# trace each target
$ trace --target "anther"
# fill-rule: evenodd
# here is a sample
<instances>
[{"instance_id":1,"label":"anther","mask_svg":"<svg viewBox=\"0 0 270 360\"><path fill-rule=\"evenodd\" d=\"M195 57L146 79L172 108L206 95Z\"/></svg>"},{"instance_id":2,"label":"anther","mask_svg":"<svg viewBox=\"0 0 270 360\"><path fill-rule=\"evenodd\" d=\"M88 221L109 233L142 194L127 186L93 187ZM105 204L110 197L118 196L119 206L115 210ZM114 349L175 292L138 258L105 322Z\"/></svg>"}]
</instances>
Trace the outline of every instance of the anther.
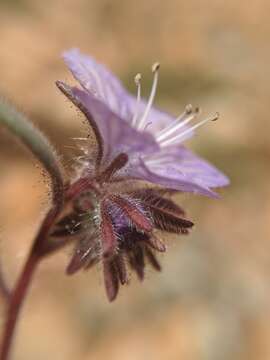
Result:
<instances>
[{"instance_id":1,"label":"anther","mask_svg":"<svg viewBox=\"0 0 270 360\"><path fill-rule=\"evenodd\" d=\"M140 73L139 73L135 76L134 80L137 87L137 96L135 110L132 120L132 126L136 128L136 125L138 116L139 108L139 104L141 100L141 79L142 77Z\"/></svg>"},{"instance_id":2,"label":"anther","mask_svg":"<svg viewBox=\"0 0 270 360\"><path fill-rule=\"evenodd\" d=\"M136 85L139 86L141 81L142 77L140 73L139 73L135 76L134 80Z\"/></svg>"},{"instance_id":3,"label":"anther","mask_svg":"<svg viewBox=\"0 0 270 360\"><path fill-rule=\"evenodd\" d=\"M188 115L192 113L193 109L191 104L188 104L185 108L185 113Z\"/></svg>"},{"instance_id":4,"label":"anther","mask_svg":"<svg viewBox=\"0 0 270 360\"><path fill-rule=\"evenodd\" d=\"M220 116L219 112L216 112L215 116L210 120L213 121L217 121L218 120Z\"/></svg>"},{"instance_id":5,"label":"anther","mask_svg":"<svg viewBox=\"0 0 270 360\"><path fill-rule=\"evenodd\" d=\"M160 67L160 63L157 62L153 64L152 67L152 72L154 73L158 71Z\"/></svg>"}]
</instances>

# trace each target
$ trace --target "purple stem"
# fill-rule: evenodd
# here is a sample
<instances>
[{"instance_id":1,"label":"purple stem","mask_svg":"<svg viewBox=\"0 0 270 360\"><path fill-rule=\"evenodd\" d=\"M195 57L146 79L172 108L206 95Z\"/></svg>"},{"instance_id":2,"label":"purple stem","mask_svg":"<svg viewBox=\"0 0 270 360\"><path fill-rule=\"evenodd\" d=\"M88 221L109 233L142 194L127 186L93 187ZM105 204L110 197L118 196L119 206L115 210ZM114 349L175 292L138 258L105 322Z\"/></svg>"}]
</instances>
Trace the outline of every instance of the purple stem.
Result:
<instances>
[{"instance_id":1,"label":"purple stem","mask_svg":"<svg viewBox=\"0 0 270 360\"><path fill-rule=\"evenodd\" d=\"M34 242L33 246L27 259L22 272L13 291L10 296L8 311L3 334L2 345L0 351L0 360L7 360L9 355L16 325L18 317L20 311L35 270L39 262L46 254L46 242L48 234L61 208L61 205L55 205L47 214Z\"/></svg>"},{"instance_id":2,"label":"purple stem","mask_svg":"<svg viewBox=\"0 0 270 360\"><path fill-rule=\"evenodd\" d=\"M3 340L1 349L0 358L2 360L8 359L9 354L11 347L12 342L15 328L18 316L26 294L36 267L38 263L40 258L37 254L31 253L27 260L23 270L12 294L10 299L7 317L5 325Z\"/></svg>"},{"instance_id":3,"label":"purple stem","mask_svg":"<svg viewBox=\"0 0 270 360\"><path fill-rule=\"evenodd\" d=\"M8 302L10 300L11 292L8 287L4 278L4 277L3 273L2 268L0 263L0 293L2 296L4 300L4 301Z\"/></svg>"}]
</instances>

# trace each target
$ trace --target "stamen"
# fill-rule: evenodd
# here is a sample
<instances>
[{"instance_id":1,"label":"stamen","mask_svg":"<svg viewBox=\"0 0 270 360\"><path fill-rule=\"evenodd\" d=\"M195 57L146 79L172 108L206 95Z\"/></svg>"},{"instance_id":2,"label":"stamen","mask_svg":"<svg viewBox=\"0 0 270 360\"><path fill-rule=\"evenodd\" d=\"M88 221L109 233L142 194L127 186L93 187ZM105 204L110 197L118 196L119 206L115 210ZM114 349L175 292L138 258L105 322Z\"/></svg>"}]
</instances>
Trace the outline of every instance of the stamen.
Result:
<instances>
[{"instance_id":1,"label":"stamen","mask_svg":"<svg viewBox=\"0 0 270 360\"><path fill-rule=\"evenodd\" d=\"M135 76L134 80L137 87L137 96L135 112L132 121L132 126L135 127L136 127L137 119L139 110L139 106L141 99L141 78L142 78L140 73L139 73Z\"/></svg>"},{"instance_id":2,"label":"stamen","mask_svg":"<svg viewBox=\"0 0 270 360\"><path fill-rule=\"evenodd\" d=\"M214 116L203 120L190 128L172 138L164 141L160 143L160 146L163 147L169 145L173 145L180 140L181 140L187 135L197 128L201 126L207 122L212 121L216 121L219 117L219 113L216 113Z\"/></svg>"},{"instance_id":3,"label":"stamen","mask_svg":"<svg viewBox=\"0 0 270 360\"><path fill-rule=\"evenodd\" d=\"M149 165L153 166L157 165L158 166L168 164L171 160L172 162L172 158L170 157L166 157L168 158L155 159L151 160L150 158L150 160L144 159L146 164Z\"/></svg>"},{"instance_id":4,"label":"stamen","mask_svg":"<svg viewBox=\"0 0 270 360\"><path fill-rule=\"evenodd\" d=\"M200 110L197 107L192 113L192 107L191 109L189 104L186 108L185 112L175 119L175 121L167 127L161 132L157 138L157 141L160 142L162 141L187 124L195 118L198 114Z\"/></svg>"},{"instance_id":5,"label":"stamen","mask_svg":"<svg viewBox=\"0 0 270 360\"><path fill-rule=\"evenodd\" d=\"M144 113L140 120L138 127L139 130L143 128L144 128L145 123L148 115L153 104L154 99L155 97L158 81L158 71L160 67L160 64L158 63L154 63L152 67L152 72L154 73L154 77L152 86L151 91L147 105Z\"/></svg>"},{"instance_id":6,"label":"stamen","mask_svg":"<svg viewBox=\"0 0 270 360\"><path fill-rule=\"evenodd\" d=\"M73 137L70 139L76 140L85 141L89 141L89 138L81 137Z\"/></svg>"},{"instance_id":7,"label":"stamen","mask_svg":"<svg viewBox=\"0 0 270 360\"><path fill-rule=\"evenodd\" d=\"M162 130L159 132L158 137L161 136L170 129L175 126L175 124L179 122L184 120L188 114L189 115L192 114L193 111L192 106L191 104L188 104L185 108L184 112L179 115L174 121Z\"/></svg>"}]
</instances>

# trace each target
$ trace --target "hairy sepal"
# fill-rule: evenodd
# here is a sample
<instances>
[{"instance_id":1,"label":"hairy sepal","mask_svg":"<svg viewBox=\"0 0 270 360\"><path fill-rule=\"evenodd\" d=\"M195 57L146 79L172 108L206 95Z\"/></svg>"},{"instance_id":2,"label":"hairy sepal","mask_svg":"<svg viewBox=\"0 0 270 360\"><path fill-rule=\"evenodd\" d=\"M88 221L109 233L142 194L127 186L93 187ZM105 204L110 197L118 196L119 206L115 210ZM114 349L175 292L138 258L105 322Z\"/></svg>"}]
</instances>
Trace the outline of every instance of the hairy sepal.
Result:
<instances>
[{"instance_id":1,"label":"hairy sepal","mask_svg":"<svg viewBox=\"0 0 270 360\"><path fill-rule=\"evenodd\" d=\"M118 195L112 195L111 197L110 195L110 200L119 207L122 211L131 221L137 228L141 230L146 232L150 232L153 230L153 226L152 222L149 218L148 214L140 206L136 201L135 199L132 199Z\"/></svg>"},{"instance_id":2,"label":"hairy sepal","mask_svg":"<svg viewBox=\"0 0 270 360\"><path fill-rule=\"evenodd\" d=\"M114 230L113 221L112 217L111 217L109 204L107 200L103 200L101 204L100 211L101 216L100 229L101 238L103 253L103 257L106 258L112 257L116 252L117 250L117 236Z\"/></svg>"}]
</instances>

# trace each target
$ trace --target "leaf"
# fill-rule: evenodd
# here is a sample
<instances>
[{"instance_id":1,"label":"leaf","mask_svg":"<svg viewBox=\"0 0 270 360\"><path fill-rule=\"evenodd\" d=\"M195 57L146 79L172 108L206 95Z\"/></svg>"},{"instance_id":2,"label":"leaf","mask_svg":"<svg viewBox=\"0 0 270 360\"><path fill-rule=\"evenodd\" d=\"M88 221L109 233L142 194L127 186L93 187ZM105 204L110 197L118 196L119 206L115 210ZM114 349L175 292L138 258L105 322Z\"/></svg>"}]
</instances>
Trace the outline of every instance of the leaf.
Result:
<instances>
[{"instance_id":1,"label":"leaf","mask_svg":"<svg viewBox=\"0 0 270 360\"><path fill-rule=\"evenodd\" d=\"M50 235L54 237L63 237L67 236L76 235L82 230L83 230L82 223L83 220L82 215L74 212L63 217L55 226L55 228Z\"/></svg>"},{"instance_id":2,"label":"leaf","mask_svg":"<svg viewBox=\"0 0 270 360\"><path fill-rule=\"evenodd\" d=\"M152 234L151 237L150 235L146 241L147 244L155 250L159 252L164 252L166 251L166 247L162 240L161 240Z\"/></svg>"},{"instance_id":3,"label":"leaf","mask_svg":"<svg viewBox=\"0 0 270 360\"><path fill-rule=\"evenodd\" d=\"M138 196L145 205L161 208L167 211L177 215L185 215L185 214L184 210L180 207L173 201L167 198L163 197L162 189L158 190L150 189L143 189L133 193L134 197Z\"/></svg>"},{"instance_id":4,"label":"leaf","mask_svg":"<svg viewBox=\"0 0 270 360\"><path fill-rule=\"evenodd\" d=\"M123 255L121 254L119 254L115 257L114 262L118 275L119 279L122 285L127 284L129 281L129 276L126 265L125 259Z\"/></svg>"},{"instance_id":5,"label":"leaf","mask_svg":"<svg viewBox=\"0 0 270 360\"><path fill-rule=\"evenodd\" d=\"M114 263L111 261L104 260L103 265L103 270L105 286L107 296L110 302L112 302L116 297L118 293L119 287L119 281L117 272Z\"/></svg>"},{"instance_id":6,"label":"leaf","mask_svg":"<svg viewBox=\"0 0 270 360\"><path fill-rule=\"evenodd\" d=\"M145 248L145 254L148 260L154 269L158 271L161 271L161 266L159 262L154 254L149 248Z\"/></svg>"},{"instance_id":7,"label":"leaf","mask_svg":"<svg viewBox=\"0 0 270 360\"><path fill-rule=\"evenodd\" d=\"M114 174L126 165L128 161L128 155L124 153L120 153L111 163L100 175L97 180L102 183L108 182L112 178Z\"/></svg>"},{"instance_id":8,"label":"leaf","mask_svg":"<svg viewBox=\"0 0 270 360\"><path fill-rule=\"evenodd\" d=\"M111 257L116 252L117 248L117 237L114 231L113 222L113 221L110 214L110 210L108 204L106 200L104 200L101 204L101 211L100 209L101 217L100 229L103 252L103 257Z\"/></svg>"},{"instance_id":9,"label":"leaf","mask_svg":"<svg viewBox=\"0 0 270 360\"><path fill-rule=\"evenodd\" d=\"M83 238L77 245L74 252L72 257L67 267L66 272L69 276L73 274L82 268L88 268L99 260L98 252L99 254L97 242L94 242L92 237L87 237L89 238Z\"/></svg>"},{"instance_id":10,"label":"leaf","mask_svg":"<svg viewBox=\"0 0 270 360\"><path fill-rule=\"evenodd\" d=\"M129 256L129 260L131 268L137 273L139 280L141 280L141 282L144 278L144 269L145 265L144 256L143 250L141 246L137 246L133 248L133 250L128 254Z\"/></svg>"},{"instance_id":11,"label":"leaf","mask_svg":"<svg viewBox=\"0 0 270 360\"><path fill-rule=\"evenodd\" d=\"M178 217L170 213L165 211L164 209L160 209L155 207L150 207L150 209L153 219L155 227L163 231L180 234L188 234L188 229L192 227L194 225L191 221L184 219Z\"/></svg>"},{"instance_id":12,"label":"leaf","mask_svg":"<svg viewBox=\"0 0 270 360\"><path fill-rule=\"evenodd\" d=\"M173 233L179 233L186 234L188 233L188 229L192 227L193 223L191 221L184 219L179 216L184 215L184 212L176 203L169 199L160 196L155 190L150 189L146 189L137 192L133 192L132 196L139 195L143 205L148 209L152 217L154 224L156 228L161 230Z\"/></svg>"}]
</instances>

